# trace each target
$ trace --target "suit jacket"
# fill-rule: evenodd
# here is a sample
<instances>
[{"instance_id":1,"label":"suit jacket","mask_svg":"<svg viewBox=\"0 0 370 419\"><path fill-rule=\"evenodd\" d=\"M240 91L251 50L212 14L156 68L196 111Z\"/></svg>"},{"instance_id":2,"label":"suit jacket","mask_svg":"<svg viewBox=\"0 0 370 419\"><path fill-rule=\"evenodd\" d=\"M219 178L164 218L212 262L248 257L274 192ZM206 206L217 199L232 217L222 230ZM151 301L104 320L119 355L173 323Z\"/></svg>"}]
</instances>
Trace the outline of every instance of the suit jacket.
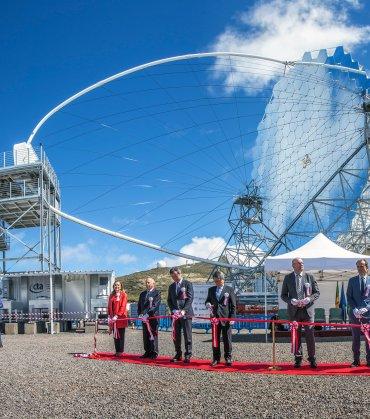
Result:
<instances>
[{"instance_id":1,"label":"suit jacket","mask_svg":"<svg viewBox=\"0 0 370 419\"><path fill-rule=\"evenodd\" d=\"M123 291L121 291L119 300L118 301L115 293L110 294L108 302L108 315L113 317L117 315L118 319L122 319L127 318L127 294ZM123 321L125 322L120 322L119 328L123 328L128 326L128 321Z\"/></svg>"},{"instance_id":2,"label":"suit jacket","mask_svg":"<svg viewBox=\"0 0 370 419\"><path fill-rule=\"evenodd\" d=\"M185 279L182 279L181 284L181 288L185 288L185 294L180 289L178 293L176 291L176 283L174 282L169 286L168 293L167 303L170 310L172 312L175 310L184 310L186 316L192 317L194 314L192 306L194 295L193 287L191 282Z\"/></svg>"},{"instance_id":3,"label":"suit jacket","mask_svg":"<svg viewBox=\"0 0 370 419\"><path fill-rule=\"evenodd\" d=\"M287 303L287 307L289 320L294 320L296 313L300 308L291 304L291 299L298 299L295 274L296 273L292 272L285 276L284 279L281 292L281 299ZM303 308L307 313L312 321L314 318L314 301L319 298L320 293L318 287L317 283L313 276L313 275L302 272L302 278L303 284L310 283L311 295L308 296L306 288L304 285L304 295L310 298L310 303Z\"/></svg>"},{"instance_id":4,"label":"suit jacket","mask_svg":"<svg viewBox=\"0 0 370 419\"><path fill-rule=\"evenodd\" d=\"M359 275L356 275L356 276L349 279L347 288L347 292L346 292L348 304L351 310L351 315L354 308L358 308L357 309L361 308L366 307L366 298L364 292L361 292Z\"/></svg>"},{"instance_id":5,"label":"suit jacket","mask_svg":"<svg viewBox=\"0 0 370 419\"><path fill-rule=\"evenodd\" d=\"M236 298L234 290L231 287L224 285L219 300L216 295L217 286L213 286L209 288L207 298L204 304L210 303L213 307L213 316L219 318L234 318L236 315ZM229 295L227 298L224 293L228 293Z\"/></svg>"},{"instance_id":6,"label":"suit jacket","mask_svg":"<svg viewBox=\"0 0 370 419\"><path fill-rule=\"evenodd\" d=\"M161 301L161 292L154 288L151 292L144 291L140 293L138 304L138 315L143 315L147 314L149 317L153 317L159 315L159 309ZM158 319L152 319L149 323L158 323ZM152 302L152 306L150 309L150 304L149 297L153 298Z\"/></svg>"}]
</instances>

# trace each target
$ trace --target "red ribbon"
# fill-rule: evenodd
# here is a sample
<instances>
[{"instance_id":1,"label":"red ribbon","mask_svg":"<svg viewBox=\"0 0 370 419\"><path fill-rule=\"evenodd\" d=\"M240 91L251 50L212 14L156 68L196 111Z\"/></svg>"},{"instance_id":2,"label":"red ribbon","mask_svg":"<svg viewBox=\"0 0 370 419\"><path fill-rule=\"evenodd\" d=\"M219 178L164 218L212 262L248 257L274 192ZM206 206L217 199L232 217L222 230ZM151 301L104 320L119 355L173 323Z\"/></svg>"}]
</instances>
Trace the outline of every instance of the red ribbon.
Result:
<instances>
[{"instance_id":1,"label":"red ribbon","mask_svg":"<svg viewBox=\"0 0 370 419\"><path fill-rule=\"evenodd\" d=\"M363 333L367 341L368 346L370 346L370 324L366 323L361 323L361 330Z\"/></svg>"},{"instance_id":2,"label":"red ribbon","mask_svg":"<svg viewBox=\"0 0 370 419\"><path fill-rule=\"evenodd\" d=\"M211 324L212 336L212 345L214 348L218 348L219 347L218 336L218 332L217 334L218 329L219 319L215 317L211 317L210 320Z\"/></svg>"},{"instance_id":3,"label":"red ribbon","mask_svg":"<svg viewBox=\"0 0 370 419\"><path fill-rule=\"evenodd\" d=\"M109 318L108 320L109 334L111 334L114 327L115 322L113 322L115 321L111 319L113 318Z\"/></svg>"},{"instance_id":4,"label":"red ribbon","mask_svg":"<svg viewBox=\"0 0 370 419\"><path fill-rule=\"evenodd\" d=\"M113 333L114 339L120 339L120 335L119 330L117 326L117 324L118 323L114 322L114 335Z\"/></svg>"},{"instance_id":5,"label":"red ribbon","mask_svg":"<svg viewBox=\"0 0 370 419\"><path fill-rule=\"evenodd\" d=\"M253 323L271 323L273 320L275 324L288 324L292 323L288 320L282 320L260 319L240 318L217 318L221 321L235 321L240 323L244 322ZM360 328L360 324L342 323L336 323L316 322L312 322L296 322L300 325L305 326L305 325L312 326L323 326L339 328L349 328L353 327L356 328ZM121 323L125 324L129 321L134 321L141 320L141 318L135 317L125 317L116 321L119 328ZM174 315L162 315L160 316L151 316L150 319L172 318ZM197 316L192 316L193 319L205 320L209 320L209 317Z\"/></svg>"},{"instance_id":6,"label":"red ribbon","mask_svg":"<svg viewBox=\"0 0 370 419\"><path fill-rule=\"evenodd\" d=\"M296 354L298 350L298 322L294 321L293 321L290 326L291 330L291 353Z\"/></svg>"},{"instance_id":7,"label":"red ribbon","mask_svg":"<svg viewBox=\"0 0 370 419\"><path fill-rule=\"evenodd\" d=\"M294 351L298 342L297 333L298 325L319 326L325 326L337 328L361 328L370 346L370 324L333 323L319 322L291 322L288 320L256 319L242 318L217 318L218 321L232 321L254 323L267 323L274 322L274 324L289 324L291 330L292 352ZM141 318L133 317L126 317L123 319L118 319L115 321L111 319L108 320L109 330L110 334L116 325L118 329L122 324L124 326L129 321L143 320ZM172 337L175 341L175 321L183 316L179 313L168 315L152 316L148 319L157 319L172 318ZM213 321L208 317L198 316L193 316L194 319ZM96 343L94 340L95 347L96 349Z\"/></svg>"},{"instance_id":8,"label":"red ribbon","mask_svg":"<svg viewBox=\"0 0 370 419\"><path fill-rule=\"evenodd\" d=\"M149 334L151 342L152 341L154 340L154 338L150 325L148 318L141 318L142 321L145 325Z\"/></svg>"},{"instance_id":9,"label":"red ribbon","mask_svg":"<svg viewBox=\"0 0 370 419\"><path fill-rule=\"evenodd\" d=\"M113 329L113 333L114 339L118 339L120 338L120 334L117 325L117 321L110 318L108 321L109 330L109 334L111 334Z\"/></svg>"},{"instance_id":10,"label":"red ribbon","mask_svg":"<svg viewBox=\"0 0 370 419\"><path fill-rule=\"evenodd\" d=\"M174 341L176 340L176 336L175 325L176 321L182 317L181 313L175 313L171 315L172 319L172 337Z\"/></svg>"}]
</instances>

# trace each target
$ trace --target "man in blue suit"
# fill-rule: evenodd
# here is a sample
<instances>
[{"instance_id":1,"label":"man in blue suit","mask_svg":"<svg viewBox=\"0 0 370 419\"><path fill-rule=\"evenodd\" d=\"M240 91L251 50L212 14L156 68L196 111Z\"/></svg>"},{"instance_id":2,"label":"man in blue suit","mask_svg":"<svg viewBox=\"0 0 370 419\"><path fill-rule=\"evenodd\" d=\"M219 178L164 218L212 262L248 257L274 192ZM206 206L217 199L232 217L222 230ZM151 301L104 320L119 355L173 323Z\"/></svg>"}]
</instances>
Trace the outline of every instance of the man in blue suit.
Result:
<instances>
[{"instance_id":1,"label":"man in blue suit","mask_svg":"<svg viewBox=\"0 0 370 419\"><path fill-rule=\"evenodd\" d=\"M178 362L182 360L181 337L181 333L183 330L185 345L185 354L184 363L190 363L190 359L192 354L192 318L194 315L192 305L194 294L192 283L182 277L181 269L178 267L174 267L170 269L170 274L174 282L169 286L168 293L167 303L171 313L180 316L175 323L175 348L176 354L171 360L171 362Z\"/></svg>"},{"instance_id":2,"label":"man in blue suit","mask_svg":"<svg viewBox=\"0 0 370 419\"><path fill-rule=\"evenodd\" d=\"M144 291L140 294L138 304L138 315L149 322L150 333L147 325L143 323L142 327L143 333L144 354L140 358L147 358L156 359L158 355L158 327L159 323L157 319L146 320L150 317L154 317L159 315L159 309L161 301L161 293L155 287L155 282L153 278L149 277L146 280L146 291Z\"/></svg>"},{"instance_id":3,"label":"man in blue suit","mask_svg":"<svg viewBox=\"0 0 370 419\"><path fill-rule=\"evenodd\" d=\"M363 323L369 323L370 305L370 280L368 268L368 262L364 259L359 259L356 263L358 275L349 279L347 290L347 299L350 310L349 316L350 318L350 322L354 324L360 324L360 318ZM359 328L352 328L352 344L353 358L354 360L350 367L360 367L360 348L361 332ZM370 367L370 347L365 338L367 367Z\"/></svg>"},{"instance_id":4,"label":"man in blue suit","mask_svg":"<svg viewBox=\"0 0 370 419\"><path fill-rule=\"evenodd\" d=\"M225 285L225 281L224 274L220 271L216 270L213 275L213 279L215 283L215 286L209 288L207 298L205 302L207 308L211 309L211 317L231 319L236 317L236 297L233 289L229 286ZM231 321L220 321L216 329L218 346L213 348L213 359L211 366L213 367L219 364L221 356L220 342L221 332L224 345L224 353L226 365L231 367L232 363L232 326L235 322Z\"/></svg>"}]
</instances>

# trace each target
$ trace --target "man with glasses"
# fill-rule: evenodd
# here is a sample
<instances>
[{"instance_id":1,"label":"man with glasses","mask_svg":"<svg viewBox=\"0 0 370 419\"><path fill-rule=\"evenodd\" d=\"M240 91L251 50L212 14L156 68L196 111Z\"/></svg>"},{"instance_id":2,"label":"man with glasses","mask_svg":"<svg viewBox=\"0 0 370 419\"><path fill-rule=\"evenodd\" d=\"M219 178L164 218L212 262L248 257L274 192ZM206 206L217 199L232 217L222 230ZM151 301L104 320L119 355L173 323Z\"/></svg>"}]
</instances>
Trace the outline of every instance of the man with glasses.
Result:
<instances>
[{"instance_id":1,"label":"man with glasses","mask_svg":"<svg viewBox=\"0 0 370 419\"><path fill-rule=\"evenodd\" d=\"M370 307L370 281L368 267L368 263L366 259L361 259L356 262L356 264L358 275L349 279L347 290L347 299L350 310L349 317L352 324L369 323ZM352 340L353 362L350 367L356 368L360 366L360 348L361 332L359 328L352 328ZM366 356L367 366L370 367L370 347L365 338L366 352Z\"/></svg>"}]
</instances>

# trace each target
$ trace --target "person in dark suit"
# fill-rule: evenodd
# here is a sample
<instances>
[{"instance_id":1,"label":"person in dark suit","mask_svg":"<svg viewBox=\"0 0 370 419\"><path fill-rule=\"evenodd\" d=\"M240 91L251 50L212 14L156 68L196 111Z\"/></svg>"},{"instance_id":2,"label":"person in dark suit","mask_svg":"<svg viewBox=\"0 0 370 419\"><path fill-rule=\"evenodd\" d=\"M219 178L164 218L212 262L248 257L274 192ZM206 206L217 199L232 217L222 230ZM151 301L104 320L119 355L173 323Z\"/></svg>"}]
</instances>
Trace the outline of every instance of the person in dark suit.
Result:
<instances>
[{"instance_id":1,"label":"person in dark suit","mask_svg":"<svg viewBox=\"0 0 370 419\"><path fill-rule=\"evenodd\" d=\"M185 354L184 363L189 363L192 353L192 318L194 314L192 305L194 294L191 282L183 278L180 268L176 267L170 268L170 274L174 282L169 286L167 302L171 313L181 316L180 318L175 321L175 355L171 361L172 362L177 362L182 360L181 337L181 331L183 331L185 344Z\"/></svg>"},{"instance_id":2,"label":"person in dark suit","mask_svg":"<svg viewBox=\"0 0 370 419\"><path fill-rule=\"evenodd\" d=\"M358 275L349 279L347 290L347 299L350 310L349 316L351 324L360 324L360 318L363 323L369 323L370 305L370 280L367 260L361 259L356 262ZM361 332L359 328L352 328L352 348L354 360L350 367L360 367L360 348ZM370 367L370 347L365 338L367 367Z\"/></svg>"},{"instance_id":3,"label":"person in dark suit","mask_svg":"<svg viewBox=\"0 0 370 419\"><path fill-rule=\"evenodd\" d=\"M314 322L314 302L318 299L320 294L317 283L313 276L304 272L304 264L301 258L296 258L292 260L293 272L285 276L282 287L281 294L281 299L287 303L288 317L290 321L305 322ZM307 347L308 358L311 368L316 368L317 366L315 355L315 347L314 326L309 325L304 327ZM298 340L294 354L295 358L294 368L298 368L301 366L303 357L301 336L302 334L302 326L298 326Z\"/></svg>"},{"instance_id":4,"label":"person in dark suit","mask_svg":"<svg viewBox=\"0 0 370 419\"><path fill-rule=\"evenodd\" d=\"M209 288L207 298L205 302L206 307L210 309L211 317L222 318L235 318L236 314L236 297L233 288L224 284L224 274L220 271L215 271L213 275L213 279L216 285ZM227 367L232 365L232 326L235 321L220 321L217 325L216 333L217 333L218 348L213 346L213 359L211 366L215 366L219 363L221 358L220 340L221 332L224 345L224 355Z\"/></svg>"},{"instance_id":5,"label":"person in dark suit","mask_svg":"<svg viewBox=\"0 0 370 419\"><path fill-rule=\"evenodd\" d=\"M155 287L155 282L153 278L149 277L146 280L146 291L144 291L140 294L138 304L138 315L144 319L145 319L159 315L159 308L161 301L161 294ZM157 319L149 319L149 325L152 336L150 334L146 324L142 323L144 352L141 358L147 358L156 359L158 355L158 327L159 323Z\"/></svg>"}]
</instances>

